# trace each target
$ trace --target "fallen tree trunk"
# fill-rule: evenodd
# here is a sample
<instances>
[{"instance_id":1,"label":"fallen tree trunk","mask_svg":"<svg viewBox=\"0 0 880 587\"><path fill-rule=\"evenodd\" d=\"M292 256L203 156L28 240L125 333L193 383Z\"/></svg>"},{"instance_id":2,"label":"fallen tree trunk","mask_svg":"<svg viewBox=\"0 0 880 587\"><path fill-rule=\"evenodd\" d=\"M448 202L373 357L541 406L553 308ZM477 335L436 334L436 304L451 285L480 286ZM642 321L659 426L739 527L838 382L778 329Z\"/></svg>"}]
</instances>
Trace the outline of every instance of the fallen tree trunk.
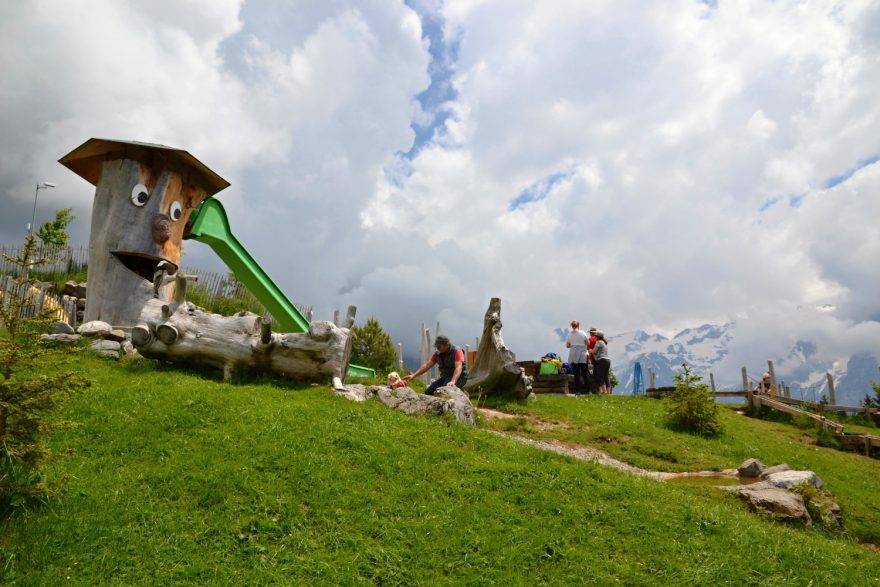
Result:
<instances>
[{"instance_id":1,"label":"fallen tree trunk","mask_svg":"<svg viewBox=\"0 0 880 587\"><path fill-rule=\"evenodd\" d=\"M175 290L175 300L171 303L156 299L149 300L143 307L137 325L131 331L132 342L142 356L174 362L203 365L224 369L224 378L229 379L235 371L277 374L294 380L308 382L328 382L335 378L344 379L347 373L351 350L351 337L349 329L339 327L328 321L311 322L307 333L271 333L271 322L249 312L244 312L228 317L207 313L185 301L186 283L184 277L178 277Z\"/></svg>"},{"instance_id":2,"label":"fallen tree trunk","mask_svg":"<svg viewBox=\"0 0 880 587\"><path fill-rule=\"evenodd\" d=\"M468 380L464 389L471 397L485 395L509 395L522 399L528 397L532 391L532 380L516 362L514 353L507 348L501 335L500 298L491 298L484 320L484 328L474 364L469 370Z\"/></svg>"}]
</instances>

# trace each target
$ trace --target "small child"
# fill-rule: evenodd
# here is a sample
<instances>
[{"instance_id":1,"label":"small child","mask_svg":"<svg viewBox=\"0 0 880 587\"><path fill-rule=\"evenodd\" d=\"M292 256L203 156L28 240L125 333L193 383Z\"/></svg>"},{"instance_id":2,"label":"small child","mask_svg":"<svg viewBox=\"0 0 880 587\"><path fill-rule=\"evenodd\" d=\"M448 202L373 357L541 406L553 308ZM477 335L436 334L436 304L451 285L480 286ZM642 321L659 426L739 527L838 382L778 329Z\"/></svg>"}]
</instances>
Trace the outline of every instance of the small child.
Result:
<instances>
[{"instance_id":1,"label":"small child","mask_svg":"<svg viewBox=\"0 0 880 587\"><path fill-rule=\"evenodd\" d=\"M392 389L396 389L406 387L406 382L403 381L397 372L390 372L387 377L387 382L388 386Z\"/></svg>"}]
</instances>

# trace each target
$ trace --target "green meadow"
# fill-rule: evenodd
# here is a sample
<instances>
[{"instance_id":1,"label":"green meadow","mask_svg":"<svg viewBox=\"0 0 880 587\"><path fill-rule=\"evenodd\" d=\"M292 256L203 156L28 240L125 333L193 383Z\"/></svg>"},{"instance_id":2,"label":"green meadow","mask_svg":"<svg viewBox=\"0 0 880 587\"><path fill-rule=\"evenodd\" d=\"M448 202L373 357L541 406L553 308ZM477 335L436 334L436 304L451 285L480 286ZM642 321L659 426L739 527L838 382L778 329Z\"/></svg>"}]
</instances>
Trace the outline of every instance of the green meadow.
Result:
<instances>
[{"instance_id":1,"label":"green meadow","mask_svg":"<svg viewBox=\"0 0 880 587\"><path fill-rule=\"evenodd\" d=\"M146 361L118 362L82 355L77 365L94 383L68 403L63 415L77 424L50 437L58 457L45 471L59 490L44 503L14 512L0 527L0 583L7 585L506 585L661 584L688 585L880 585L879 461L805 443L803 430L786 423L756 420L724 409L725 435L711 441L667 430L660 401L620 397L541 397L533 403L496 402L493 407L524 416L468 428L440 417L408 417L374 402L356 403L337 397L325 386L296 386L268 378L224 383L213 373L188 373ZM734 467L747 457L815 470L841 502L846 530L840 533L775 522L747 511L736 498L709 488L657 482L529 447L480 429L489 425L534 438L548 437L595 446L639 467L673 471ZM550 427L533 426L537 418L558 424Z\"/></svg>"}]
</instances>

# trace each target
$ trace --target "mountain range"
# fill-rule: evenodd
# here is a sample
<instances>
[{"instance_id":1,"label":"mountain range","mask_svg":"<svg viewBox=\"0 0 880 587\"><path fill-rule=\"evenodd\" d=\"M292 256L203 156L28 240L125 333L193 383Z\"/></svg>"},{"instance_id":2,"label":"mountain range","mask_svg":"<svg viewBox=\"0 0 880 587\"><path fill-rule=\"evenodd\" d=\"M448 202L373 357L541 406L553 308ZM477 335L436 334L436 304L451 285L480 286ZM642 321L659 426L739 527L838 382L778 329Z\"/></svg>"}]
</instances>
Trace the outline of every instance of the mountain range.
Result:
<instances>
[{"instance_id":1,"label":"mountain range","mask_svg":"<svg viewBox=\"0 0 880 587\"><path fill-rule=\"evenodd\" d=\"M767 369L766 361L749 365L733 351L740 347L735 346L736 322L730 322L722 325L705 324L697 328L686 328L671 338L638 330L609 337L609 347L614 371L620 383L615 393L632 393L635 365L638 361L641 366L645 387L649 386L649 370L653 371L655 387L672 386L674 374L681 372L683 363L687 363L708 384L713 373L717 390L742 390L741 367L746 366L752 387ZM820 358L815 341L797 340L785 354L766 358L773 361L777 382L783 382L791 389L791 397L816 401L828 396L827 372L833 377L836 404L858 406L867 394L873 394L871 382L880 382L880 364L876 358L868 353L857 354L840 360L831 361Z\"/></svg>"}]
</instances>

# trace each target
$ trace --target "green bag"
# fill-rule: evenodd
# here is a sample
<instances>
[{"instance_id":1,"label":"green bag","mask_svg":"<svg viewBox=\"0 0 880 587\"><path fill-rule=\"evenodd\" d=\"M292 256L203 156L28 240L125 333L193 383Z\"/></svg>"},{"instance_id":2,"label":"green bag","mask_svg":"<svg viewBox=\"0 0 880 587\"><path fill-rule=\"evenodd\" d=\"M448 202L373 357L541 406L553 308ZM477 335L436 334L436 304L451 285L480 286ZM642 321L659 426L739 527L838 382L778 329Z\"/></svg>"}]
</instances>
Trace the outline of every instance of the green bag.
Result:
<instances>
[{"instance_id":1,"label":"green bag","mask_svg":"<svg viewBox=\"0 0 880 587\"><path fill-rule=\"evenodd\" d=\"M554 375L558 374L558 367L555 363L547 361L542 361L540 365L539 372L540 375Z\"/></svg>"}]
</instances>

